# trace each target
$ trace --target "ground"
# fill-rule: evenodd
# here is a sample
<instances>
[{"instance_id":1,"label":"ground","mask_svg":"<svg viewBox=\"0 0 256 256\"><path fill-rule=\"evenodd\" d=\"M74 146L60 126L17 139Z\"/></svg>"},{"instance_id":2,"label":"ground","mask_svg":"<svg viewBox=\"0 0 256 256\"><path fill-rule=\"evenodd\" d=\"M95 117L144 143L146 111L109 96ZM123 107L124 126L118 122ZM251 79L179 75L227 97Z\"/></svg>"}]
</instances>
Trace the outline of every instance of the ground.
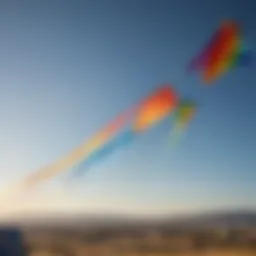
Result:
<instances>
[{"instance_id":1,"label":"ground","mask_svg":"<svg viewBox=\"0 0 256 256\"><path fill-rule=\"evenodd\" d=\"M213 230L184 230L180 231L164 230L128 230L123 229L121 230L97 230L88 231L62 230L42 230L38 231L34 230L28 230L24 232L25 236L25 241L29 250L30 256L48 256L53 255L58 256L95 256L177 256L256 256L256 230Z\"/></svg>"}]
</instances>

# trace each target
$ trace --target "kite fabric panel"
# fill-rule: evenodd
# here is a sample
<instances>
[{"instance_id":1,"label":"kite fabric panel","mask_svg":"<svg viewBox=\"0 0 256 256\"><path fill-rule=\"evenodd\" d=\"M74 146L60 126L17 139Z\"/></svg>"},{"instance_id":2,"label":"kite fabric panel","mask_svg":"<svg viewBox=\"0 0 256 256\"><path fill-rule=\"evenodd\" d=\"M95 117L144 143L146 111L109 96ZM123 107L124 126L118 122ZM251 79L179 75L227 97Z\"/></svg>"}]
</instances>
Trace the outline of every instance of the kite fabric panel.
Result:
<instances>
[{"instance_id":1,"label":"kite fabric panel","mask_svg":"<svg viewBox=\"0 0 256 256\"><path fill-rule=\"evenodd\" d=\"M176 107L178 100L177 94L172 90L169 89L169 87L163 87L162 89L158 90L158 92L147 99L140 105L138 110L137 113L134 125L134 130L138 132L144 131L145 130L161 121L164 118L170 114Z\"/></svg>"}]
</instances>

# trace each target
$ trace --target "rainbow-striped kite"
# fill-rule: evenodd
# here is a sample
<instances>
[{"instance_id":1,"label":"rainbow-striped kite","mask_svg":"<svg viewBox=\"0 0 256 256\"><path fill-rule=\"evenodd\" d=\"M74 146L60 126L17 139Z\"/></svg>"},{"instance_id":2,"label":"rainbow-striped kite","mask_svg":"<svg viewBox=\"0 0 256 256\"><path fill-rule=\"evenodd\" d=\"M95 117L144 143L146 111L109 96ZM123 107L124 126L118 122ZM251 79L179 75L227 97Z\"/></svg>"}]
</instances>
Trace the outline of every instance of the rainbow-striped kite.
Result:
<instances>
[{"instance_id":1,"label":"rainbow-striped kite","mask_svg":"<svg viewBox=\"0 0 256 256\"><path fill-rule=\"evenodd\" d=\"M252 52L246 46L241 34L241 32L237 23L233 21L227 21L222 23L219 29L215 32L210 41L202 52L194 58L190 64L189 69L192 70L197 70L202 72L203 79L204 83L208 84L212 82L220 77L229 70L238 66L246 66L252 63Z\"/></svg>"}]
</instances>

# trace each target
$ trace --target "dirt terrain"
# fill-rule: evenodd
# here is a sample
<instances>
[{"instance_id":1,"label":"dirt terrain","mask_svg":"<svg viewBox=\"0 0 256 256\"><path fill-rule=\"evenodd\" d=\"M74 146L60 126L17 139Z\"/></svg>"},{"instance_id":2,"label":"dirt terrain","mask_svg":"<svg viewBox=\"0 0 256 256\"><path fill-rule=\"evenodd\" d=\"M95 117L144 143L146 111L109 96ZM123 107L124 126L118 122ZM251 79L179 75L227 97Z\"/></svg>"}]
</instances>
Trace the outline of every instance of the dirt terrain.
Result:
<instances>
[{"instance_id":1,"label":"dirt terrain","mask_svg":"<svg viewBox=\"0 0 256 256\"><path fill-rule=\"evenodd\" d=\"M30 256L56 255L71 256L105 256L118 256L122 255L126 256L166 256L171 255L190 256L251 256L256 255L256 229L236 230L206 229L194 230L168 230L154 229L154 230L130 228L126 229L118 229L113 229L91 230L86 232L73 230L28 230L24 231L25 242Z\"/></svg>"}]
</instances>

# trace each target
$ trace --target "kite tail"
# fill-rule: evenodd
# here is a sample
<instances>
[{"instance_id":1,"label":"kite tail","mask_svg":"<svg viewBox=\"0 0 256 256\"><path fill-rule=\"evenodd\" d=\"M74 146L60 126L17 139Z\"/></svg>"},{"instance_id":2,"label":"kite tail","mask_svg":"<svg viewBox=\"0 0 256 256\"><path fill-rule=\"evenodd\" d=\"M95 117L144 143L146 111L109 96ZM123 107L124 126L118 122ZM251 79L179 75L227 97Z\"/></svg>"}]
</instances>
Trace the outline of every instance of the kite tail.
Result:
<instances>
[{"instance_id":1,"label":"kite tail","mask_svg":"<svg viewBox=\"0 0 256 256\"><path fill-rule=\"evenodd\" d=\"M76 179L80 177L92 167L93 165L98 163L108 157L112 155L116 150L129 145L133 141L135 137L135 133L131 130L128 130L123 133L122 134L115 137L108 143L98 150L93 152L87 159L81 163L80 164L75 172L72 175L73 180L74 178Z\"/></svg>"}]
</instances>

